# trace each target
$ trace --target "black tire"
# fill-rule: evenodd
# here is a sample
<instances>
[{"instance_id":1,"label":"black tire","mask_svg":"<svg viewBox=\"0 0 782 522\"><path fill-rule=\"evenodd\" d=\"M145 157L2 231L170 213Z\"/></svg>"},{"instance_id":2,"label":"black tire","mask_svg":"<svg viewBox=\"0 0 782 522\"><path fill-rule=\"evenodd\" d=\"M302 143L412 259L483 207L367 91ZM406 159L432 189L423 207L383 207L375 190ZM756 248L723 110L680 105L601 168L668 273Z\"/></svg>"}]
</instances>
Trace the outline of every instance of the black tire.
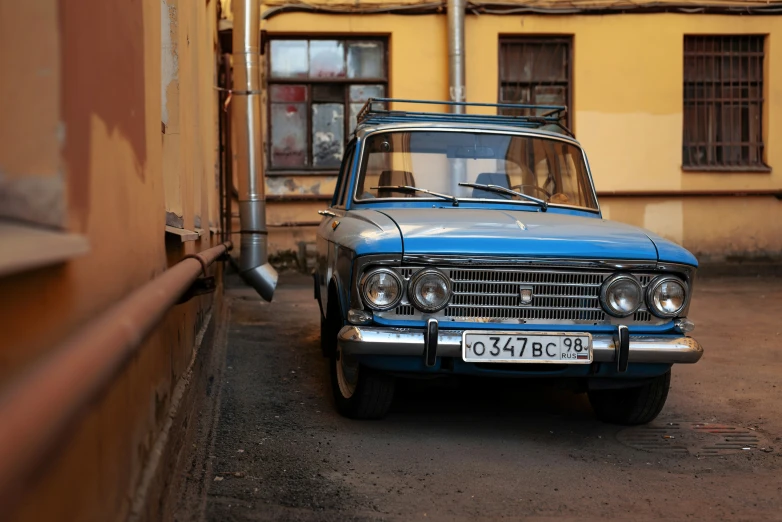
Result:
<instances>
[{"instance_id":1,"label":"black tire","mask_svg":"<svg viewBox=\"0 0 782 522\"><path fill-rule=\"evenodd\" d=\"M337 337L340 330L344 325L335 295L330 297L328 301L326 317L321 316L321 329L320 336L321 350L324 357L331 357L336 353L337 347Z\"/></svg>"},{"instance_id":2,"label":"black tire","mask_svg":"<svg viewBox=\"0 0 782 522\"><path fill-rule=\"evenodd\" d=\"M357 377L355 387L352 393L348 397L340 388L338 369L341 354L338 350L330 359L330 367L332 391L337 411L343 416L354 419L380 419L385 417L391 406L393 399L395 384L394 377L362 366L357 366Z\"/></svg>"},{"instance_id":3,"label":"black tire","mask_svg":"<svg viewBox=\"0 0 782 522\"><path fill-rule=\"evenodd\" d=\"M615 424L628 425L636 425L645 424L655 419L664 407L669 391L671 375L670 369L668 372L639 387L622 389L596 390L589 390L588 395L589 399L597 418L602 421Z\"/></svg>"}]
</instances>

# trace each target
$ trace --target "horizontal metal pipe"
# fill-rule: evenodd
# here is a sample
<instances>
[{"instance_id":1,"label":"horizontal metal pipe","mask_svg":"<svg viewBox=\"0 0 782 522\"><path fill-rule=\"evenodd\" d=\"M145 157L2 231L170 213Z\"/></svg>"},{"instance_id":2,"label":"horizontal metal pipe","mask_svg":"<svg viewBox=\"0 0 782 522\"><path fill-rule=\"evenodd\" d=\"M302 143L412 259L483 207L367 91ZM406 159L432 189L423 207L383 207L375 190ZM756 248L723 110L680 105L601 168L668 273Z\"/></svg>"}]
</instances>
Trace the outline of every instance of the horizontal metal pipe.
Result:
<instances>
[{"instance_id":1,"label":"horizontal metal pipe","mask_svg":"<svg viewBox=\"0 0 782 522\"><path fill-rule=\"evenodd\" d=\"M683 2L672 3L651 1L642 3L626 1L602 6L576 7L543 7L525 6L510 2L466 2L467 11L477 15L481 13L503 15L534 14L555 16L580 15L605 15L633 13L638 14L657 13L710 14L741 16L754 15L777 15L782 12L782 5L776 0L741 4L738 0L734 5L727 5L716 2L702 2L698 4ZM315 6L303 3L289 4L271 7L265 10L261 16L261 20L267 20L285 13L304 12L324 13L342 15L371 14L391 13L401 15L424 15L441 13L443 2L409 4L394 4L381 7L341 6L337 7Z\"/></svg>"},{"instance_id":2,"label":"horizontal metal pipe","mask_svg":"<svg viewBox=\"0 0 782 522\"><path fill-rule=\"evenodd\" d=\"M181 261L135 291L74 334L8 387L0 397L0 520L5 520L45 463L53 454L68 432L95 402L137 351L141 343L208 265L232 248L232 242L228 241Z\"/></svg>"}]
</instances>

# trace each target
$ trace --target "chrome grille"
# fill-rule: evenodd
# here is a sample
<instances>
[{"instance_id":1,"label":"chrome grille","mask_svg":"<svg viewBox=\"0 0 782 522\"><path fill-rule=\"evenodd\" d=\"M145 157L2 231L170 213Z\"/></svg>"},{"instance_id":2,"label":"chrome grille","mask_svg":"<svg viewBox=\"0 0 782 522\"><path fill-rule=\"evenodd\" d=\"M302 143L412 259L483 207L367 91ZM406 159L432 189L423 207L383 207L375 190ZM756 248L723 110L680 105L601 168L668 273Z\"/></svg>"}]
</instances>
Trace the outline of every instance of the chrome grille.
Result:
<instances>
[{"instance_id":1,"label":"chrome grille","mask_svg":"<svg viewBox=\"0 0 782 522\"><path fill-rule=\"evenodd\" d=\"M452 297L448 307L433 315L444 320L471 322L528 323L554 324L661 324L665 321L654 316L643 307L630 317L621 319L614 318L604 312L599 302L600 288L605 279L616 272L599 270L562 270L543 268L440 268L450 277L452 284ZM406 297L395 309L375 314L390 319L420 319L424 315L414 308ZM520 287L532 288L532 302L528 305L521 305ZM398 267L397 272L408 281L421 267ZM654 278L655 274L645 273L634 273L644 288Z\"/></svg>"},{"instance_id":2,"label":"chrome grille","mask_svg":"<svg viewBox=\"0 0 782 522\"><path fill-rule=\"evenodd\" d=\"M396 308L396 315L405 316L413 316L417 313L414 307L408 304L409 305L401 305Z\"/></svg>"},{"instance_id":3,"label":"chrome grille","mask_svg":"<svg viewBox=\"0 0 782 522\"><path fill-rule=\"evenodd\" d=\"M413 275L414 269L412 268L400 268L399 271L403 278L408 279Z\"/></svg>"},{"instance_id":4,"label":"chrome grille","mask_svg":"<svg viewBox=\"0 0 782 522\"><path fill-rule=\"evenodd\" d=\"M520 270L459 269L450 271L453 293L452 301L444 311L444 315L464 320L486 319L509 319L596 322L605 321L605 314L599 303L600 285L611 273L591 272L563 272ZM521 305L519 294L520 285L532 287L533 299L531 305Z\"/></svg>"},{"instance_id":5,"label":"chrome grille","mask_svg":"<svg viewBox=\"0 0 782 522\"><path fill-rule=\"evenodd\" d=\"M640 310L635 312L634 317L635 322L649 322L653 320L652 314L647 310Z\"/></svg>"}]
</instances>

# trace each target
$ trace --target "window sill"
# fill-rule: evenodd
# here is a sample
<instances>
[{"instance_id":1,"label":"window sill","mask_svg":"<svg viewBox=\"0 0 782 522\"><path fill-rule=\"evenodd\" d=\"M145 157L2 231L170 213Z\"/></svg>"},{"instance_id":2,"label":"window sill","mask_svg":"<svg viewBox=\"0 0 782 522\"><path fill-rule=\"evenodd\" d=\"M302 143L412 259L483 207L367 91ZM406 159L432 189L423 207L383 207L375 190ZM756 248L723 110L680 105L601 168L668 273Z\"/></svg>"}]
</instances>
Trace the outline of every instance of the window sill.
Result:
<instances>
[{"instance_id":1,"label":"window sill","mask_svg":"<svg viewBox=\"0 0 782 522\"><path fill-rule=\"evenodd\" d=\"M695 166L685 166L681 166L682 171L690 173L735 173L739 174L748 173L752 174L761 173L771 173L772 171L771 167L767 166L722 166L724 167L716 166L711 167Z\"/></svg>"},{"instance_id":2,"label":"window sill","mask_svg":"<svg viewBox=\"0 0 782 522\"><path fill-rule=\"evenodd\" d=\"M178 237L181 243L191 241L195 241L199 239L201 235L200 232L186 229L169 226L167 225L165 229L166 234L172 237Z\"/></svg>"},{"instance_id":3,"label":"window sill","mask_svg":"<svg viewBox=\"0 0 782 522\"><path fill-rule=\"evenodd\" d=\"M3 247L0 251L0 277L7 276L12 274L61 263L85 254L89 251L89 244L87 238L81 235L65 233L24 224L0 220L0 243Z\"/></svg>"}]
</instances>

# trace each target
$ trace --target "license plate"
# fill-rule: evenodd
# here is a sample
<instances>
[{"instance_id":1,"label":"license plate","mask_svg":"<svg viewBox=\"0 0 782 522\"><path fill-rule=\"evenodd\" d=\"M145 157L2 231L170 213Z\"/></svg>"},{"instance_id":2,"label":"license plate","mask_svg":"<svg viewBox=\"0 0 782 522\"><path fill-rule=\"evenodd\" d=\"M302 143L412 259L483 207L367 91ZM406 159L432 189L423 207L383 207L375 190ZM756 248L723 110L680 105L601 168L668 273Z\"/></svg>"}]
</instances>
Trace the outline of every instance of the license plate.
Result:
<instances>
[{"instance_id":1,"label":"license plate","mask_svg":"<svg viewBox=\"0 0 782 522\"><path fill-rule=\"evenodd\" d=\"M467 362L543 363L578 364L590 364L592 360L592 339L589 333L513 332L464 331L462 341L463 360Z\"/></svg>"}]
</instances>

